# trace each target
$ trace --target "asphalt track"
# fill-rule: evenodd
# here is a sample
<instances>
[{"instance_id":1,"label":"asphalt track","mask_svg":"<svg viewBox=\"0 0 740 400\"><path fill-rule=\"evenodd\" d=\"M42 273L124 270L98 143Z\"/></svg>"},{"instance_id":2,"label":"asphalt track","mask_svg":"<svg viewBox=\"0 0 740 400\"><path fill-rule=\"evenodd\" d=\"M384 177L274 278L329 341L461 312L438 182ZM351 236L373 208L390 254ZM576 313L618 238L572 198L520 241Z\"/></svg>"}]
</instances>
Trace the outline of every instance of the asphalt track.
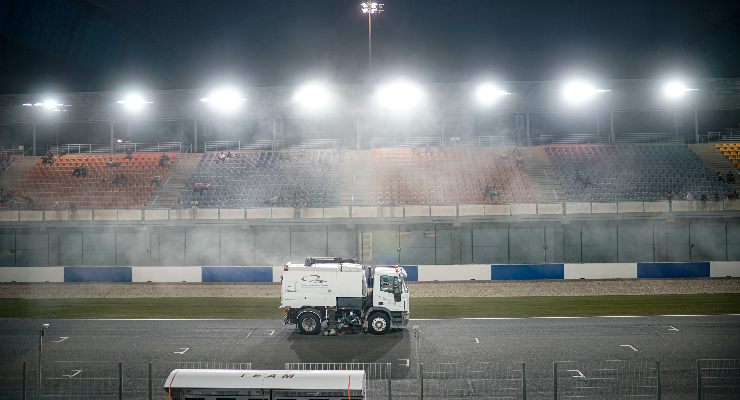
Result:
<instances>
[{"instance_id":1,"label":"asphalt track","mask_svg":"<svg viewBox=\"0 0 740 400\"><path fill-rule=\"evenodd\" d=\"M673 399L696 398L696 359L740 359L740 315L678 316L486 319L411 320L421 333L418 352L424 364L445 363L468 364L475 361L487 361L508 364L527 363L527 399L553 399L553 361L577 361L563 365L569 375L592 375L593 361L614 360L645 361L660 360L663 398ZM392 363L394 379L413 381L416 373L417 343L412 329L377 337L363 334L332 337L298 335L293 326L284 326L277 320L64 320L0 319L0 372L16 371L23 360L36 362L40 323L51 323L45 337L44 361L73 361L64 365L71 370L89 368L87 361L122 361L127 367L151 362L166 366L170 363L188 361L229 362L250 362L255 369L282 369L288 362L321 363L339 362ZM559 385L571 384L561 379Z\"/></svg>"}]
</instances>

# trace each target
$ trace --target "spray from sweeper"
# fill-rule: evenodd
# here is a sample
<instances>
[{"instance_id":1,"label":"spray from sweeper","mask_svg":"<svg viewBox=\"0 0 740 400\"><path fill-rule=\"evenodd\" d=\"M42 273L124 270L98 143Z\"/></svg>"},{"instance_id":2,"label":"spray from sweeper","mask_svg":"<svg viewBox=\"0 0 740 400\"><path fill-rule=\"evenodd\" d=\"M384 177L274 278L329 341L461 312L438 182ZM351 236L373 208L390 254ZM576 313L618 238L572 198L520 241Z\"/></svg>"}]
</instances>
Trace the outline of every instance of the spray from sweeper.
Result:
<instances>
[{"instance_id":1,"label":"spray from sweeper","mask_svg":"<svg viewBox=\"0 0 740 400\"><path fill-rule=\"evenodd\" d=\"M323 335L336 335L340 333L351 333L368 332L378 335L386 334L392 329L399 329L407 326L409 319L409 293L405 281L407 275L404 269L399 267L378 267L366 266L353 259L319 257L307 258L304 265L287 263L283 271L281 287L281 306L286 314L284 324L296 324L301 334L315 335L323 331Z\"/></svg>"}]
</instances>

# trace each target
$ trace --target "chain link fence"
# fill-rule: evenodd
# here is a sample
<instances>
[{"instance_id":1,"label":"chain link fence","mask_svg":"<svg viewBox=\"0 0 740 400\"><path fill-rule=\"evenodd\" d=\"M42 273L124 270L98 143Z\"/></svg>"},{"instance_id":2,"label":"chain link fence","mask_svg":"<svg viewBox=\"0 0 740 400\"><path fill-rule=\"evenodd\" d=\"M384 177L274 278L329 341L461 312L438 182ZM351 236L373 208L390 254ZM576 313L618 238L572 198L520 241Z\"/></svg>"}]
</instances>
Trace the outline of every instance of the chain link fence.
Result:
<instances>
[{"instance_id":1,"label":"chain link fence","mask_svg":"<svg viewBox=\"0 0 740 400\"><path fill-rule=\"evenodd\" d=\"M699 400L707 399L712 400L736 399L740 398L740 359L702 359L697 361L697 396Z\"/></svg>"},{"instance_id":2,"label":"chain link fence","mask_svg":"<svg viewBox=\"0 0 740 400\"><path fill-rule=\"evenodd\" d=\"M653 360L600 360L598 361L558 361L553 364L554 394L555 399L583 398L594 399L628 399L632 398L653 399L660 399L660 362Z\"/></svg>"},{"instance_id":3,"label":"chain link fence","mask_svg":"<svg viewBox=\"0 0 740 400\"><path fill-rule=\"evenodd\" d=\"M53 361L42 364L40 385L38 380L39 370L31 363L14 363L0 364L0 399L37 399L52 400L122 399L131 400L165 400L167 396L163 388L167 377L173 369L228 369L245 370L252 369L252 363L216 362L165 362ZM287 370L363 370L367 375L367 400L400 400L527 399L527 371L524 363L471 362L466 364L448 363L424 363L394 366L388 363L285 363ZM661 362L654 360L595 360L591 361L556 361L552 369L552 399L661 399ZM696 398L711 400L740 399L740 359L702 359L696 361ZM683 393L693 397L694 393Z\"/></svg>"},{"instance_id":4,"label":"chain link fence","mask_svg":"<svg viewBox=\"0 0 740 400\"><path fill-rule=\"evenodd\" d=\"M419 381L423 400L457 399L470 398L491 400L496 399L526 399L526 383L524 363L510 364L501 364L489 362L474 362L466 365L462 365L451 363L424 363L419 366L421 379Z\"/></svg>"}]
</instances>

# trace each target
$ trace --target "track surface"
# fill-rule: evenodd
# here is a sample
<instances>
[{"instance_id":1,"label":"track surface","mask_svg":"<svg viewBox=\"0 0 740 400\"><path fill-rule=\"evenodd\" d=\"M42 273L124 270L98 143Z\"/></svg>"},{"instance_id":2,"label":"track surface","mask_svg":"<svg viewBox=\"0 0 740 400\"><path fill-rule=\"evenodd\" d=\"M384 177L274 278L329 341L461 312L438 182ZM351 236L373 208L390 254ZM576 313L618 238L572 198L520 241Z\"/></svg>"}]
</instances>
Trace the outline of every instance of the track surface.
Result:
<instances>
[{"instance_id":1,"label":"track surface","mask_svg":"<svg viewBox=\"0 0 740 400\"><path fill-rule=\"evenodd\" d=\"M529 399L552 399L552 361L627 360L661 360L663 398L696 398L696 359L740 358L740 315L679 316L499 319L412 320L411 324L421 331L420 349L421 359L425 364L447 362L465 364L471 361L526 362ZM17 320L0 320L0 367L4 371L14 369L24 360L35 362L37 355L38 328L43 322L52 324L45 336L44 360L65 361L122 361L126 363L197 361L250 362L257 369L283 369L286 362L346 362L393 363L394 378L412 378L417 357L416 340L412 330L394 332L386 336L359 335L332 337L298 335L293 326L284 326L278 320ZM584 366L583 375L591 373Z\"/></svg>"}]
</instances>

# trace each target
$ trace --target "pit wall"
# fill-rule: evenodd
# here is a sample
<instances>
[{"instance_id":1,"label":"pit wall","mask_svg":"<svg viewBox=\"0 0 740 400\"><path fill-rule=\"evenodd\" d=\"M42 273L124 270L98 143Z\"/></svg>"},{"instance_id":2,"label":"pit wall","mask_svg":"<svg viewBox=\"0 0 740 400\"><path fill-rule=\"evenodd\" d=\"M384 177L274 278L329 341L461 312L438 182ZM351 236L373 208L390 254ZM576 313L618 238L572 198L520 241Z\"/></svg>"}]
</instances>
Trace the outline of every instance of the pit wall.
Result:
<instances>
[{"instance_id":1,"label":"pit wall","mask_svg":"<svg viewBox=\"0 0 740 400\"><path fill-rule=\"evenodd\" d=\"M571 264L481 264L459 265L404 265L409 281L464 281L468 280L485 281L592 279L687 278L740 277L740 261L709 261L705 262L656 262ZM283 267L265 266L137 267L86 266L82 267L0 267L0 282L195 282L199 283L248 282L280 282Z\"/></svg>"}]
</instances>

